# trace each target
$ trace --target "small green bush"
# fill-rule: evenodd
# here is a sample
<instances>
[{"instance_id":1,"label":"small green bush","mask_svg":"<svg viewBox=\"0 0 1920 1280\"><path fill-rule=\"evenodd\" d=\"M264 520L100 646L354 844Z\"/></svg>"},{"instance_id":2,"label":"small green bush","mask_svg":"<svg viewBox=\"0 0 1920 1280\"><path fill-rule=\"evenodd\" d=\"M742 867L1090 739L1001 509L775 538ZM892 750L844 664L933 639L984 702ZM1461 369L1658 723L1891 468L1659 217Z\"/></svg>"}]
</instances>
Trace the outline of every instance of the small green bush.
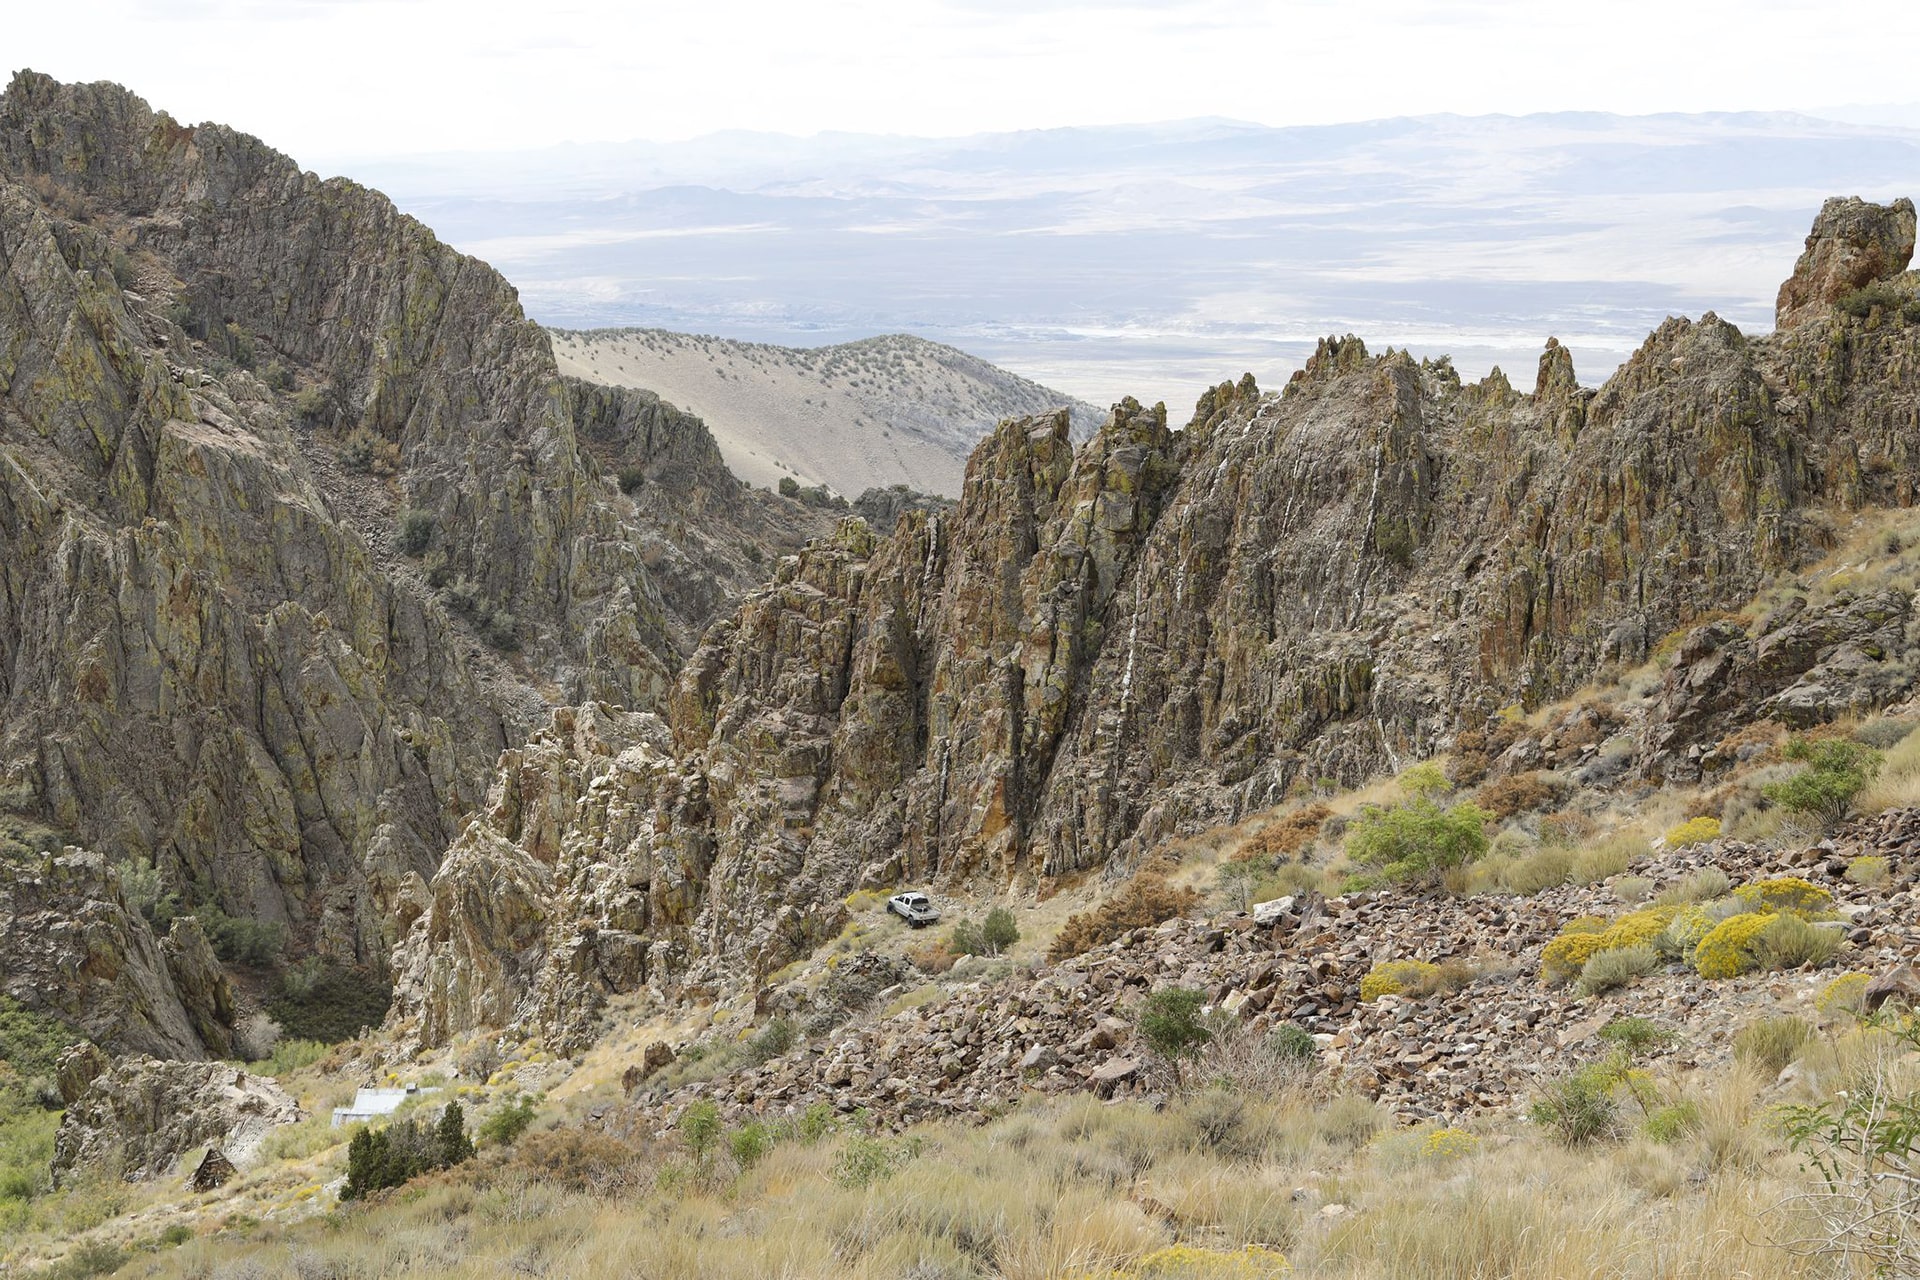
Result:
<instances>
[{"instance_id":1,"label":"small green bush","mask_svg":"<svg viewBox=\"0 0 1920 1280\"><path fill-rule=\"evenodd\" d=\"M1642 1126L1643 1131L1650 1140L1663 1145L1671 1145L1697 1131L1701 1125L1700 1109L1691 1102L1681 1101L1656 1107L1647 1114Z\"/></svg>"},{"instance_id":2,"label":"small green bush","mask_svg":"<svg viewBox=\"0 0 1920 1280\"><path fill-rule=\"evenodd\" d=\"M778 490L781 495L790 498L798 498L800 494L800 486L796 478L789 476L782 476L778 483Z\"/></svg>"},{"instance_id":3,"label":"small green bush","mask_svg":"<svg viewBox=\"0 0 1920 1280\"><path fill-rule=\"evenodd\" d=\"M1844 939L1840 931L1809 922L1799 916L1784 912L1774 916L1757 937L1754 948L1755 956L1762 968L1785 970L1819 967L1832 958L1842 946Z\"/></svg>"},{"instance_id":4,"label":"small green bush","mask_svg":"<svg viewBox=\"0 0 1920 1280\"><path fill-rule=\"evenodd\" d=\"M315 1040L283 1037L275 1042L269 1058L249 1064L257 1074L279 1077L312 1066L328 1054L330 1047Z\"/></svg>"},{"instance_id":5,"label":"small green bush","mask_svg":"<svg viewBox=\"0 0 1920 1280\"><path fill-rule=\"evenodd\" d=\"M1770 1074L1776 1074L1801 1055L1814 1036L1813 1028L1803 1019L1792 1015L1762 1019L1748 1024L1734 1035L1733 1049L1736 1059L1749 1063Z\"/></svg>"},{"instance_id":6,"label":"small green bush","mask_svg":"<svg viewBox=\"0 0 1920 1280\"><path fill-rule=\"evenodd\" d=\"M279 923L229 916L215 904L205 904L195 912L217 956L224 961L258 968L270 966L279 960L285 944L285 930Z\"/></svg>"},{"instance_id":7,"label":"small green bush","mask_svg":"<svg viewBox=\"0 0 1920 1280\"><path fill-rule=\"evenodd\" d=\"M1347 853L1356 863L1376 869L1385 880L1397 882L1435 878L1446 870L1468 864L1486 853L1489 842L1485 829L1491 815L1470 801L1444 808L1424 794L1393 807L1370 807L1350 826L1346 844Z\"/></svg>"},{"instance_id":8,"label":"small green bush","mask_svg":"<svg viewBox=\"0 0 1920 1280\"><path fill-rule=\"evenodd\" d=\"M1660 962L1654 947L1646 943L1636 943L1625 947L1603 950L1594 954L1585 961L1575 989L1582 995L1602 994L1623 988L1637 978L1650 974L1658 969Z\"/></svg>"},{"instance_id":9,"label":"small green bush","mask_svg":"<svg viewBox=\"0 0 1920 1280\"><path fill-rule=\"evenodd\" d=\"M1560 849L1547 849L1519 861L1507 870L1504 877L1506 885L1512 892L1521 896L1532 896L1546 889L1565 884L1572 873L1573 859L1571 852Z\"/></svg>"},{"instance_id":10,"label":"small green bush","mask_svg":"<svg viewBox=\"0 0 1920 1280\"><path fill-rule=\"evenodd\" d=\"M536 1117L535 1103L531 1097L521 1094L483 1119L476 1130L481 1141L492 1146L510 1145L531 1125Z\"/></svg>"},{"instance_id":11,"label":"small green bush","mask_svg":"<svg viewBox=\"0 0 1920 1280\"><path fill-rule=\"evenodd\" d=\"M1813 739L1797 736L1790 738L1782 754L1786 759L1806 764L1805 770L1788 779L1761 787L1763 795L1790 812L1818 823L1824 829L1832 829L1847 817L1857 796L1880 766L1881 753L1861 743L1839 738Z\"/></svg>"},{"instance_id":12,"label":"small green bush","mask_svg":"<svg viewBox=\"0 0 1920 1280\"><path fill-rule=\"evenodd\" d=\"M1626 1050L1632 1055L1637 1055L1673 1040L1673 1034L1643 1016L1630 1016L1612 1020L1598 1034L1603 1041Z\"/></svg>"},{"instance_id":13,"label":"small green bush","mask_svg":"<svg viewBox=\"0 0 1920 1280\"><path fill-rule=\"evenodd\" d=\"M711 1100L702 1099L690 1104L682 1114L676 1126L689 1150L697 1159L705 1159L721 1135L721 1123L717 1105Z\"/></svg>"},{"instance_id":14,"label":"small green bush","mask_svg":"<svg viewBox=\"0 0 1920 1280\"><path fill-rule=\"evenodd\" d=\"M774 1136L767 1126L759 1122L750 1122L728 1134L729 1151L738 1167L744 1171L751 1168L774 1147Z\"/></svg>"},{"instance_id":15,"label":"small green bush","mask_svg":"<svg viewBox=\"0 0 1920 1280\"><path fill-rule=\"evenodd\" d=\"M621 493L630 495L642 487L646 480L645 468L635 465L620 468L618 475L618 483Z\"/></svg>"},{"instance_id":16,"label":"small green bush","mask_svg":"<svg viewBox=\"0 0 1920 1280\"><path fill-rule=\"evenodd\" d=\"M424 554L430 544L437 525L437 519L434 513L425 509L409 508L401 512L397 525L396 546L404 555L417 558Z\"/></svg>"},{"instance_id":17,"label":"small green bush","mask_svg":"<svg viewBox=\"0 0 1920 1280\"><path fill-rule=\"evenodd\" d=\"M1274 1058L1284 1061L1312 1061L1318 1057L1319 1047L1312 1034L1297 1024L1289 1021L1278 1025L1268 1034L1266 1042L1268 1051Z\"/></svg>"},{"instance_id":18,"label":"small green bush","mask_svg":"<svg viewBox=\"0 0 1920 1280\"><path fill-rule=\"evenodd\" d=\"M1205 992L1190 988L1170 987L1156 991L1147 997L1138 1016L1136 1028L1148 1048L1174 1065L1177 1077L1181 1059L1198 1052L1213 1036L1200 1014L1205 1004Z\"/></svg>"},{"instance_id":19,"label":"small green bush","mask_svg":"<svg viewBox=\"0 0 1920 1280\"><path fill-rule=\"evenodd\" d=\"M1863 854L1850 860L1845 874L1849 882L1864 887L1873 887L1885 883L1890 873L1891 864L1888 858Z\"/></svg>"},{"instance_id":20,"label":"small green bush","mask_svg":"<svg viewBox=\"0 0 1920 1280\"><path fill-rule=\"evenodd\" d=\"M982 936L991 954L996 955L1014 945L1021 936L1012 912L1004 907L996 907L989 911L982 925Z\"/></svg>"},{"instance_id":21,"label":"small green bush","mask_svg":"<svg viewBox=\"0 0 1920 1280\"><path fill-rule=\"evenodd\" d=\"M851 1138L833 1160L830 1176L834 1182L847 1189L861 1189L887 1178L900 1167L918 1156L923 1148L923 1141L915 1136L891 1140L861 1135Z\"/></svg>"},{"instance_id":22,"label":"small green bush","mask_svg":"<svg viewBox=\"0 0 1920 1280\"><path fill-rule=\"evenodd\" d=\"M747 1059L755 1065L761 1065L788 1052L796 1042L797 1036L795 1028L789 1020L781 1018L771 1020L750 1038L747 1045Z\"/></svg>"},{"instance_id":23,"label":"small green bush","mask_svg":"<svg viewBox=\"0 0 1920 1280\"><path fill-rule=\"evenodd\" d=\"M1619 1109L1613 1095L1620 1071L1610 1062L1590 1064L1546 1085L1533 1104L1530 1114L1534 1122L1550 1130L1566 1146L1577 1147L1616 1136L1620 1127Z\"/></svg>"}]
</instances>

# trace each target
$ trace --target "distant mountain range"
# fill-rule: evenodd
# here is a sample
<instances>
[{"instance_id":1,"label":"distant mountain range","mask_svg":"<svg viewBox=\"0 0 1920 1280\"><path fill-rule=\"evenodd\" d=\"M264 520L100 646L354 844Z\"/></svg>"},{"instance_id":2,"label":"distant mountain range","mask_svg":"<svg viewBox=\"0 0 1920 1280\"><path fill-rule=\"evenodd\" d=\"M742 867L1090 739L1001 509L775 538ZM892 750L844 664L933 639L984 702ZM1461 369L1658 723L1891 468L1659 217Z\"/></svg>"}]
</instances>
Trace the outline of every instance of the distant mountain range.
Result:
<instances>
[{"instance_id":1,"label":"distant mountain range","mask_svg":"<svg viewBox=\"0 0 1920 1280\"><path fill-rule=\"evenodd\" d=\"M804 486L820 484L851 498L870 488L904 484L917 491L958 498L968 456L1000 419L1069 408L1077 441L1093 434L1105 412L946 346L899 333L821 348L793 348L657 330L556 331L554 348L560 371L610 385L648 390L702 417L734 474L769 489L787 477Z\"/></svg>"},{"instance_id":2,"label":"distant mountain range","mask_svg":"<svg viewBox=\"0 0 1920 1280\"><path fill-rule=\"evenodd\" d=\"M1326 127L1271 128L1221 120L928 139L835 134L806 138L732 132L685 143L564 146L526 153L438 155L344 166L515 280L533 317L574 328L632 324L802 347L904 330L957 346L1049 386L1103 405L1127 393L1184 407L1203 386L1250 369L1269 385L1303 362L1320 334L1345 330L1422 355L1450 353L1463 373L1530 368L1549 334L1571 347L1581 380L1600 381L1667 315L1714 311L1748 328L1768 327L1779 265L1799 252L1807 209L1836 191L1880 199L1905 192L1920 169L1920 130L1783 113L1635 116L1593 114L1395 119Z\"/></svg>"}]
</instances>

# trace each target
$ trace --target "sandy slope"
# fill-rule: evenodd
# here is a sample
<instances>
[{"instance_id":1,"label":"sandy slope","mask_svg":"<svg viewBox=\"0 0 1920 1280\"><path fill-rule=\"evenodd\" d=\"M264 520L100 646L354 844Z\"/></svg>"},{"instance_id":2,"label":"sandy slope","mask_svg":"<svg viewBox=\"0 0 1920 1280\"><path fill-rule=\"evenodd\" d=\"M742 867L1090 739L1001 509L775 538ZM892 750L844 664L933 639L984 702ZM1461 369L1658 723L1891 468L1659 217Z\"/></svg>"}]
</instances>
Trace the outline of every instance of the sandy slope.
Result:
<instances>
[{"instance_id":1,"label":"sandy slope","mask_svg":"<svg viewBox=\"0 0 1920 1280\"><path fill-rule=\"evenodd\" d=\"M1074 410L1076 438L1092 430L1099 411L949 347L902 334L822 348L790 348L654 330L552 331L561 371L600 382L648 389L707 421L731 469L754 484L770 487L789 474L805 485L820 483L851 498L869 487L903 484L924 492L958 496L967 455L981 436L1003 417L1065 406Z\"/></svg>"}]
</instances>

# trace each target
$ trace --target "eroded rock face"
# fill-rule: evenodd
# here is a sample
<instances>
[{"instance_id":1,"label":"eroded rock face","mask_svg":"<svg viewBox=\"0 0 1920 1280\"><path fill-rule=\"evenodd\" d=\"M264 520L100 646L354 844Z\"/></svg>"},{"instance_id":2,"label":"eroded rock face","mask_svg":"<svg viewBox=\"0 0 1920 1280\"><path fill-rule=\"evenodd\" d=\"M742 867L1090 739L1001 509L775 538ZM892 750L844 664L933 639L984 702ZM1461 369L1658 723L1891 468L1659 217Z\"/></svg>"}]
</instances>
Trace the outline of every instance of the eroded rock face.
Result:
<instances>
[{"instance_id":1,"label":"eroded rock face","mask_svg":"<svg viewBox=\"0 0 1920 1280\"><path fill-rule=\"evenodd\" d=\"M1912 501L1920 474L1909 425L1920 411L1920 328L1835 322L1756 341L1711 315L1668 322L1596 393L1579 388L1565 347L1549 345L1530 397L1499 375L1464 386L1447 364L1368 354L1358 339L1328 340L1279 397L1244 381L1209 390L1184 432L1130 400L1078 451L1057 417L1006 421L973 455L961 501L949 512L905 512L885 537L855 521L781 565L775 580L708 632L669 699L674 787L700 797L673 824L674 916L652 918L645 981L667 996L754 984L839 930L850 889L912 882L1016 889L1089 868L1131 866L1166 837L1277 802L1301 778L1349 782L1436 752L1500 707L1566 696L1608 664L1635 665L1689 619L1747 601L1759 585L1824 550L1826 530L1809 509ZM1897 692L1912 602L1896 593L1755 639L1768 673L1672 706L1649 721L1654 756L1691 746L1730 700L1761 702L1802 724ZM566 987L545 977L519 983L509 1016L546 1029L532 992ZM539 972L566 973L565 947L549 938ZM559 889L544 900L571 919L582 900Z\"/></svg>"},{"instance_id":2,"label":"eroded rock face","mask_svg":"<svg viewBox=\"0 0 1920 1280\"><path fill-rule=\"evenodd\" d=\"M270 1078L254 1075L229 1063L164 1061L132 1056L91 1079L83 1093L67 1107L56 1135L53 1171L56 1183L78 1172L93 1170L136 1181L173 1172L181 1154L204 1144L218 1145L236 1163L244 1166L270 1129L305 1118L297 1103Z\"/></svg>"},{"instance_id":3,"label":"eroded rock face","mask_svg":"<svg viewBox=\"0 0 1920 1280\"><path fill-rule=\"evenodd\" d=\"M193 1059L231 1051L233 1004L226 976L214 961L196 921L179 920L167 940L156 939L146 920L127 903L117 876L98 853L73 848L27 863L0 859L0 990L29 1009L59 1017L101 1046L117 1051Z\"/></svg>"},{"instance_id":4,"label":"eroded rock face","mask_svg":"<svg viewBox=\"0 0 1920 1280\"><path fill-rule=\"evenodd\" d=\"M1916 211L1911 199L1901 198L1884 207L1858 198L1832 198L1825 201L1791 277L1780 288L1776 308L1776 325L1783 330L1822 314L1847 293L1904 272L1913 255L1916 236Z\"/></svg>"},{"instance_id":5,"label":"eroded rock face","mask_svg":"<svg viewBox=\"0 0 1920 1280\"><path fill-rule=\"evenodd\" d=\"M710 618L763 576L753 557L798 543L812 517L740 489L699 421L641 394L562 382L543 332L523 317L511 285L369 191L342 180L322 182L252 138L220 126L184 127L115 85L67 85L22 72L0 98L0 546L0 794L113 864L150 862L184 903L286 927L293 952L379 968L467 815L481 807L498 754L546 719L549 697L654 706ZM205 943L183 935L165 943L172 972L198 975L179 997L202 1046L166 1028L128 1042L156 1053L225 1052ZM338 459L355 431L390 475L354 475ZM406 511L428 531L418 556L402 555L394 531ZM630 496L615 480L624 471L644 480ZM508 663L482 641L519 646ZM166 973L123 955L119 968ZM51 1000L78 1008L78 987Z\"/></svg>"}]
</instances>

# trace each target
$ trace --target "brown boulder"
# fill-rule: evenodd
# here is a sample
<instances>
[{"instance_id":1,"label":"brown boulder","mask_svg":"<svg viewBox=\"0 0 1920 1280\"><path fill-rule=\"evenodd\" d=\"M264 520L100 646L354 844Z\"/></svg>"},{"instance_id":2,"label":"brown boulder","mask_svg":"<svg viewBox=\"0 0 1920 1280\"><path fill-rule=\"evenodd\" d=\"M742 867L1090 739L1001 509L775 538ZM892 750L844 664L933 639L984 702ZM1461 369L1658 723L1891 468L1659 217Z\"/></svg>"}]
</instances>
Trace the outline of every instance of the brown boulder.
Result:
<instances>
[{"instance_id":1,"label":"brown boulder","mask_svg":"<svg viewBox=\"0 0 1920 1280\"><path fill-rule=\"evenodd\" d=\"M1783 330L1820 315L1846 294L1904 271L1911 259L1916 237L1916 211L1911 199L1901 198L1884 207L1857 198L1832 198L1825 201L1791 277L1779 289L1776 308L1776 326Z\"/></svg>"}]
</instances>

